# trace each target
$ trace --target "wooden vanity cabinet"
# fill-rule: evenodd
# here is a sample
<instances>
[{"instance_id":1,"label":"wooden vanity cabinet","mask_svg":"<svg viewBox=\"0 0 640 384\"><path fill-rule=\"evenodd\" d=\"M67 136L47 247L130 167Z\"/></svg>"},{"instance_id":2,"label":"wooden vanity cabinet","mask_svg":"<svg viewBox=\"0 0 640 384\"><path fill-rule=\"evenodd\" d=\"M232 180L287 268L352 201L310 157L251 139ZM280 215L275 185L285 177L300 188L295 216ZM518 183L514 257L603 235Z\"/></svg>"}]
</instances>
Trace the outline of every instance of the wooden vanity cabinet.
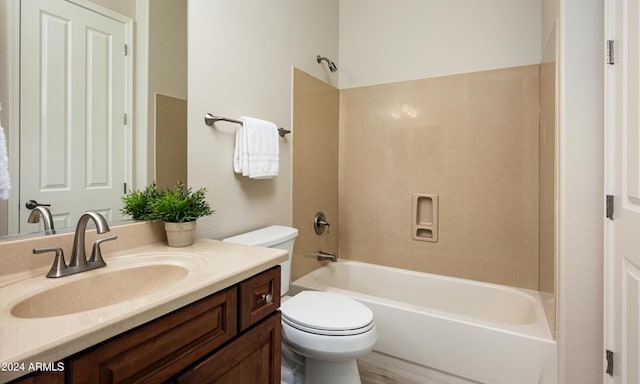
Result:
<instances>
[{"instance_id":1,"label":"wooden vanity cabinet","mask_svg":"<svg viewBox=\"0 0 640 384\"><path fill-rule=\"evenodd\" d=\"M27 376L18 379L10 382L13 384L15 383L24 384L65 384L65 376L64 372L40 372L38 373L33 373Z\"/></svg>"},{"instance_id":2,"label":"wooden vanity cabinet","mask_svg":"<svg viewBox=\"0 0 640 384\"><path fill-rule=\"evenodd\" d=\"M66 383L182 383L276 384L280 382L281 326L279 309L280 301L280 267L276 266L235 285L124 333L64 360L66 368ZM43 373L19 379L15 383L38 383L47 381L34 381L48 373Z\"/></svg>"},{"instance_id":3,"label":"wooden vanity cabinet","mask_svg":"<svg viewBox=\"0 0 640 384\"><path fill-rule=\"evenodd\" d=\"M176 379L176 383L181 384L197 384L204 383L227 384L273 384L280 383L281 365L280 361L281 351L281 316L278 310L280 303L280 267L273 268L244 281L238 285L239 295L239 331L243 333L224 348L208 357Z\"/></svg>"}]
</instances>

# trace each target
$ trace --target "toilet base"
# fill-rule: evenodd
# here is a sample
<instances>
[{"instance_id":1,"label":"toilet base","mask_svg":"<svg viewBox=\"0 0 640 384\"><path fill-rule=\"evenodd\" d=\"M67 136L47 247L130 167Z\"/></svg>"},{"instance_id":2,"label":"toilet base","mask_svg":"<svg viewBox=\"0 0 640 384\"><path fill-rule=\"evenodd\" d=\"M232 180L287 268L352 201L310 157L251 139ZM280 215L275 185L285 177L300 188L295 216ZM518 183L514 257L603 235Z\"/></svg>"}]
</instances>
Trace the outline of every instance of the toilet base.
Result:
<instances>
[{"instance_id":1,"label":"toilet base","mask_svg":"<svg viewBox=\"0 0 640 384\"><path fill-rule=\"evenodd\" d=\"M341 361L329 361L312 359L307 357L305 363L305 384L324 384L328 383L337 384L361 384L361 382L356 359L345 360Z\"/></svg>"},{"instance_id":2,"label":"toilet base","mask_svg":"<svg viewBox=\"0 0 640 384\"><path fill-rule=\"evenodd\" d=\"M281 343L281 384L304 384L304 358L295 354L285 343Z\"/></svg>"}]
</instances>

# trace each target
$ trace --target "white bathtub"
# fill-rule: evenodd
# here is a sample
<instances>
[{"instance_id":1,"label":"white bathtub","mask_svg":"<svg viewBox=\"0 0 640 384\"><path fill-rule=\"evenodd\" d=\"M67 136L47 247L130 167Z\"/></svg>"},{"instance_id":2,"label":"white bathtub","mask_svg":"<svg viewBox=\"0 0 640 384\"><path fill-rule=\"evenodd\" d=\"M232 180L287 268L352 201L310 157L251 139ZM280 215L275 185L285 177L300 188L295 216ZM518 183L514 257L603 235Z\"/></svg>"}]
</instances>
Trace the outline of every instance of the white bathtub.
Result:
<instances>
[{"instance_id":1,"label":"white bathtub","mask_svg":"<svg viewBox=\"0 0 640 384\"><path fill-rule=\"evenodd\" d=\"M346 294L365 304L373 311L378 331L378 341L374 349L379 352L431 368L487 384L556 384L556 345L549 330L538 292L497 285L351 261L339 261L327 264L293 282L291 288L293 293L303 290L323 290Z\"/></svg>"}]
</instances>

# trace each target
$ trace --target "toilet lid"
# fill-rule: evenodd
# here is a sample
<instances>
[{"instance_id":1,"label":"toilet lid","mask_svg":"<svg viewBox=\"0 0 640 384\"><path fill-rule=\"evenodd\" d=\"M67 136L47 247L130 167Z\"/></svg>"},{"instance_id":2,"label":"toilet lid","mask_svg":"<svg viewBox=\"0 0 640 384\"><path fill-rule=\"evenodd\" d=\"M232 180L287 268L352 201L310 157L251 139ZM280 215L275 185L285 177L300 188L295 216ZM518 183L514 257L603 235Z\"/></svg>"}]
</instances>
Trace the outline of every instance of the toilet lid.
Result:
<instances>
[{"instance_id":1,"label":"toilet lid","mask_svg":"<svg viewBox=\"0 0 640 384\"><path fill-rule=\"evenodd\" d=\"M320 334L343 334L361 333L372 327L373 319L373 314L369 308L357 301L345 296L327 292L311 291L303 291L281 305L280 309L284 321L299 329Z\"/></svg>"}]
</instances>

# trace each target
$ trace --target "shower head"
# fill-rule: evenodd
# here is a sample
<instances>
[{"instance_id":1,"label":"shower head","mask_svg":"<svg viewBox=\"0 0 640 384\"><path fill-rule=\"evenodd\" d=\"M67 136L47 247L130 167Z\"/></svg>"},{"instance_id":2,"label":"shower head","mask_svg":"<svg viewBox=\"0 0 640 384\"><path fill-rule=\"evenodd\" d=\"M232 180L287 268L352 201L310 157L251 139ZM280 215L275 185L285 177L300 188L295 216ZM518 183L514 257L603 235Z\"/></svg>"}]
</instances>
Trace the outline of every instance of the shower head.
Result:
<instances>
[{"instance_id":1,"label":"shower head","mask_svg":"<svg viewBox=\"0 0 640 384\"><path fill-rule=\"evenodd\" d=\"M334 62L329 59L326 57L322 57L319 55L317 55L317 62L320 63L321 63L323 60L327 62L328 67L331 72L335 72L337 71L337 67Z\"/></svg>"}]
</instances>

